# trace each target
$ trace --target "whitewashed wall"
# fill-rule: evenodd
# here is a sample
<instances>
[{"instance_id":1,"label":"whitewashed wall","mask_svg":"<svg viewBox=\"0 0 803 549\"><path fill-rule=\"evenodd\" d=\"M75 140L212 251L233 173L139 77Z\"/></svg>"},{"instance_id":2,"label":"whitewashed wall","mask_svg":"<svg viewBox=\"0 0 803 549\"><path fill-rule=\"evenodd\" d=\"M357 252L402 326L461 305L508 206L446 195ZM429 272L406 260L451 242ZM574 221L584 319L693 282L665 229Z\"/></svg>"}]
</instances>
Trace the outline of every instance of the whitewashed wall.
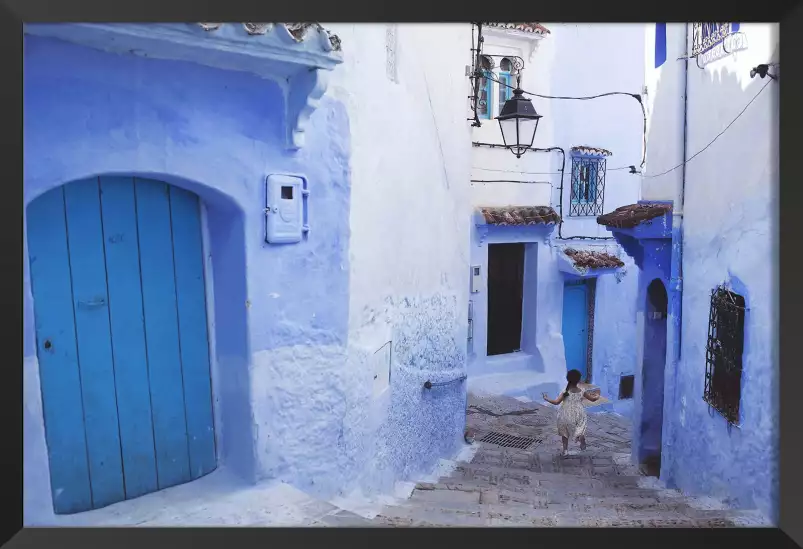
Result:
<instances>
[{"instance_id":1,"label":"whitewashed wall","mask_svg":"<svg viewBox=\"0 0 803 549\"><path fill-rule=\"evenodd\" d=\"M471 162L471 202L473 206L548 205L550 200L552 178L550 174L553 154L528 152L519 159L506 149L473 147ZM524 59L524 68L521 74L521 86L523 90L549 95L551 78L545 76L551 74L552 56L549 46L550 36L540 37L515 31L483 26L483 53L494 55L515 55ZM537 112L543 116L539 123L533 147L545 148L553 145L553 118L549 104L529 96ZM481 127L471 129L471 139L475 142L503 144L499 123L493 119L481 119ZM497 101L494 96L492 118L498 115ZM527 183L493 182L482 183L493 180L527 181ZM469 81L465 78L468 95L472 93ZM495 57L497 68L502 58ZM468 117L473 114L467 109Z\"/></svg>"},{"instance_id":2,"label":"whitewashed wall","mask_svg":"<svg viewBox=\"0 0 803 549\"><path fill-rule=\"evenodd\" d=\"M553 96L591 96L609 92L641 93L644 79L643 63L644 39L643 25L638 24L557 24L549 26L553 33L554 63L551 75ZM584 145L603 148L613 153L607 160L604 201L604 212L610 212L620 206L635 203L640 197L640 180L626 169L616 169L632 165L639 167L642 159L643 125L644 118L638 102L630 96L616 95L592 100L551 100L554 116L555 139L568 153L572 146ZM569 217L571 163L567 160L563 202L565 223L563 229L563 237L576 235L605 237L610 235L604 227L597 225L595 217L581 218ZM558 202L557 188L552 201ZM537 105L548 102L542 99Z\"/></svg>"},{"instance_id":3,"label":"whitewashed wall","mask_svg":"<svg viewBox=\"0 0 803 549\"><path fill-rule=\"evenodd\" d=\"M467 210L470 144L464 104L465 86L464 66L470 59L470 26L466 24L415 25L411 24L329 24L348 47L345 63L334 72L329 92L346 104L349 113L352 140L351 273L351 302L350 325L355 334L364 327L366 309L379 307L389 294L412 295L448 291L460 296L462 312L466 301L465 274L468 246ZM395 54L388 54L388 29L395 29ZM395 65L395 80L388 77L388 64ZM384 334L376 339L380 346L387 339Z\"/></svg>"},{"instance_id":4,"label":"whitewashed wall","mask_svg":"<svg viewBox=\"0 0 803 549\"><path fill-rule=\"evenodd\" d=\"M777 514L778 476L778 399L777 344L775 324L777 317L776 285L778 152L778 82L771 82L737 121L708 148L687 163L683 215L683 254L682 347L674 394L666 395L664 437L669 436L670 481L686 491L728 498L735 506L760 509L772 517ZM741 24L739 37L728 41L733 51L737 40L748 48L723 56L699 69L693 58L688 63L687 159L702 149L732 122L770 79L750 78L750 69L761 63L779 62L777 24ZM660 177L652 177L680 163L682 140L682 61L675 61L684 51L684 25L667 25L667 63L654 70L654 25L650 25L645 52L651 103L648 162L643 189L645 199L679 199L682 169ZM723 282L746 298L747 304L739 428L728 428L724 419L703 401L706 347L711 290Z\"/></svg>"},{"instance_id":5,"label":"whitewashed wall","mask_svg":"<svg viewBox=\"0 0 803 549\"><path fill-rule=\"evenodd\" d=\"M334 72L328 93L345 104L348 111L351 137L351 162L349 352L352 368L374 376L372 393L364 392L352 403L356 413L348 421L364 432L366 441L358 457L363 463L363 489L387 488L389 482L424 471L439 458L448 457L461 444L465 419L465 384L461 382L422 393L423 382L457 380L465 371L468 294L464 276L468 273L470 140L465 108L465 65L470 59L470 24L335 24L327 25L344 43L345 62Z\"/></svg>"},{"instance_id":6,"label":"whitewashed wall","mask_svg":"<svg viewBox=\"0 0 803 549\"><path fill-rule=\"evenodd\" d=\"M541 389L552 391L565 383L566 364L561 331L563 276L558 269L555 246L591 247L621 256L629 273L622 278L606 275L597 280L592 380L601 386L606 397L616 400L620 375L634 372L635 308L638 275L632 262L613 241L559 240L557 229L550 238L528 248L538 250L538 309L535 315L535 356L484 357L487 305L486 293L475 294L474 352L470 354L472 384L502 392L520 391L539 399ZM516 32L485 28L484 52L499 55L513 53L526 59L521 88L541 95L560 96L585 96L614 91L640 94L643 82L644 31L642 25L574 24L544 24L552 32L538 41ZM607 168L641 164L644 116L636 100L625 95L587 101L550 100L530 96L536 111L543 115L535 139L535 148L561 147L567 152L563 190L563 236L611 236L591 218L568 217L571 183L571 147L585 144L612 150ZM559 211L561 154L557 153L528 152L518 161L508 150L476 148L472 150L472 180L510 179L532 182L525 184L472 182L472 206L550 205ZM625 170L613 170L606 175L604 213L640 199L640 180ZM494 119L471 131L474 141L502 143L498 123ZM485 266L488 246L480 247L476 242L472 244L473 263ZM628 414L631 407L628 400L614 406L617 411ZM512 376L498 377L517 370L527 375ZM532 325L525 319L525 332Z\"/></svg>"}]
</instances>

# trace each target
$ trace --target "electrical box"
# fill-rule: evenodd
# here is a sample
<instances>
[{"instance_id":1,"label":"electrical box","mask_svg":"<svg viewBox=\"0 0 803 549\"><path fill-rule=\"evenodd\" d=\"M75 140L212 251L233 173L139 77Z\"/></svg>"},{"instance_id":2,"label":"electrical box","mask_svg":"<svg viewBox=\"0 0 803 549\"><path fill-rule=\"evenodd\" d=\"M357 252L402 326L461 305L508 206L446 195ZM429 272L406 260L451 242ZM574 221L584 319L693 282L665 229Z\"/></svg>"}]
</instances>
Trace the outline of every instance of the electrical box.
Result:
<instances>
[{"instance_id":1,"label":"electrical box","mask_svg":"<svg viewBox=\"0 0 803 549\"><path fill-rule=\"evenodd\" d=\"M477 293L480 291L482 279L481 276L481 267L477 265L471 266L471 293Z\"/></svg>"},{"instance_id":2,"label":"electrical box","mask_svg":"<svg viewBox=\"0 0 803 549\"><path fill-rule=\"evenodd\" d=\"M307 200L309 193L307 186L306 179L297 176L274 174L267 177L266 182L266 242L274 244L298 243L309 230L307 222Z\"/></svg>"}]
</instances>

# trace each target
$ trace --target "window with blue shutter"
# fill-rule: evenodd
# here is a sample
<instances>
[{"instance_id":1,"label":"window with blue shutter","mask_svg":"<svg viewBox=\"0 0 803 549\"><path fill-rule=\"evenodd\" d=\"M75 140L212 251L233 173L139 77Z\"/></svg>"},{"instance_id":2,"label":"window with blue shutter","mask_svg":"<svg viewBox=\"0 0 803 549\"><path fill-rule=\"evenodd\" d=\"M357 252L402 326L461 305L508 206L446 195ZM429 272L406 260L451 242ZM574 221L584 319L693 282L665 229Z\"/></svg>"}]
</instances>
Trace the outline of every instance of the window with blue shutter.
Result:
<instances>
[{"instance_id":1,"label":"window with blue shutter","mask_svg":"<svg viewBox=\"0 0 803 549\"><path fill-rule=\"evenodd\" d=\"M499 81L498 88L499 86L498 101L498 111L500 114L505 103L512 95L512 78L510 72L500 72L497 80Z\"/></svg>"},{"instance_id":2,"label":"window with blue shutter","mask_svg":"<svg viewBox=\"0 0 803 549\"><path fill-rule=\"evenodd\" d=\"M658 68L666 62L667 54L667 44L666 23L656 23L655 36L655 68Z\"/></svg>"}]
</instances>

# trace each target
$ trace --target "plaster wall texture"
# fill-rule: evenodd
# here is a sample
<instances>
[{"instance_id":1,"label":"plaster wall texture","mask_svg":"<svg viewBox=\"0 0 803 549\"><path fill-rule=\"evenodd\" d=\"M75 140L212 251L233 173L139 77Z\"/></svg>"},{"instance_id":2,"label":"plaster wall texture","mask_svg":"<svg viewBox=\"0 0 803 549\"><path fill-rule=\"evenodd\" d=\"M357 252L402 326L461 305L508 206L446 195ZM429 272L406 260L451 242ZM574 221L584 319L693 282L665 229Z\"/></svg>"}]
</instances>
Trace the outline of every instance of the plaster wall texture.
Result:
<instances>
[{"instance_id":1,"label":"plaster wall texture","mask_svg":"<svg viewBox=\"0 0 803 549\"><path fill-rule=\"evenodd\" d=\"M778 381L776 341L777 302L773 290L776 281L778 152L778 82L771 82L727 132L686 165L685 202L683 208L683 273L681 357L675 373L669 373L664 417L665 459L668 478L684 491L727 498L738 507L755 507L777 521L778 471ZM736 117L770 79L750 78L749 70L760 63L778 62L778 24L742 24L740 40L748 48L718 57L699 69L692 59L688 71L688 157L701 150ZM724 283L747 300L739 427L728 427L726 420L703 401L706 347L711 290ZM676 96L680 74L674 67L672 52L663 68L648 71L648 80L654 82L649 151L669 150L683 142L676 125L666 121L677 117L677 103L664 97ZM677 174L649 179L645 178L644 195L651 198L676 198ZM678 162L657 152L654 163L650 156L646 175L663 172ZM667 30L667 51L676 52L683 48L683 32ZM647 44L647 59L652 59L651 45Z\"/></svg>"},{"instance_id":2,"label":"plaster wall texture","mask_svg":"<svg viewBox=\"0 0 803 549\"><path fill-rule=\"evenodd\" d=\"M474 309L473 335L469 355L473 387L496 388L510 385L496 381L499 374L516 372L523 386L504 392L539 399L542 391L555 392L564 386L566 365L562 331L562 299L564 275L558 268L557 246L588 248L618 255L626 263L622 275L604 274L597 278L591 378L613 402L605 408L629 416L634 405L631 399L617 401L620 376L634 373L635 319L638 278L634 263L613 241L560 240L556 229L550 235L534 229L521 229L519 237L528 242L525 276L525 305L522 353L486 358L487 302L485 283L488 243L506 241L506 232L491 233L484 244L475 228L472 237L472 265L482 265L483 291L471 295ZM536 42L517 33L485 29L484 52L495 55L516 54L525 59L521 88L544 96L584 96L613 91L640 93L643 80L642 59L644 37L643 26L626 24L546 24L552 33ZM614 152L607 162L604 213L639 200L640 181L626 171L609 169L642 162L643 116L637 101L624 95L588 101L559 100L530 97L538 113L543 115L537 130L534 147L562 147L566 154L563 188L562 236L610 237L593 217L569 217L571 194L571 147L581 145L605 148ZM560 152L529 152L518 159L506 150L474 147L472 159L472 180L509 179L528 183L472 183L471 206L549 205L560 212L560 171L564 166ZM473 141L502 143L498 122L492 119L473 129ZM591 51L618 62L601 64L589 61ZM533 278L530 254L537 254L538 276Z\"/></svg>"},{"instance_id":3,"label":"plaster wall texture","mask_svg":"<svg viewBox=\"0 0 803 549\"><path fill-rule=\"evenodd\" d=\"M373 448L362 456L372 473L360 484L366 491L391 486L389 481L431 469L440 457L454 454L462 444L465 421L465 384L468 290L464 283L468 265L469 226L467 221L470 139L463 100L465 76L460 59L468 58L471 37L470 25L358 24L327 24L354 52L334 74L329 92L346 106L354 144L351 158L352 186L349 322L349 353L355 363L368 362L368 370L391 378L389 389L377 396L368 395L354 405L361 415L383 417L371 407L387 407L386 419L368 425L359 437ZM426 382L455 382L426 391L422 385ZM391 353L378 353L390 341Z\"/></svg>"},{"instance_id":4,"label":"plaster wall texture","mask_svg":"<svg viewBox=\"0 0 803 549\"><path fill-rule=\"evenodd\" d=\"M452 98L462 93L462 66L452 75L448 61L469 48L470 31L462 26L398 26L398 79L385 81L387 30L384 25L331 25L343 40L346 62L335 70L330 91L321 98L306 130L306 145L295 154L285 148L283 84L243 72L225 71L192 63L113 54L50 38L25 37L25 205L56 185L105 173L150 177L197 192L203 202L206 222L213 387L219 462L250 482L273 477L320 496L387 489L396 480L423 471L459 448L464 425L465 389L461 381L425 392L423 382L458 380L465 367L467 289L462 284L467 266L468 226L463 215L467 196L469 144L462 105L454 108ZM26 251L24 281L25 475L25 524L48 524L52 512ZM309 184L310 233L300 244L275 246L264 243L265 176L273 173L302 174ZM393 350L376 351L389 339ZM376 384L383 373L391 378Z\"/></svg>"}]
</instances>

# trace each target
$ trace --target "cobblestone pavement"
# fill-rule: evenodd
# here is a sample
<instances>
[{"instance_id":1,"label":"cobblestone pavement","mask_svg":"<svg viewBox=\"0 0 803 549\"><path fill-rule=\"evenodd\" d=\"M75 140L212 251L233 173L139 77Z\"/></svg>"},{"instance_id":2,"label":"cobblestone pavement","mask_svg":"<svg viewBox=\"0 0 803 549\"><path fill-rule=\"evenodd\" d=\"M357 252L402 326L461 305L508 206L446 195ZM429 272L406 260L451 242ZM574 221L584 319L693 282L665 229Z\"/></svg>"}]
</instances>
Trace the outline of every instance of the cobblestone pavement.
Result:
<instances>
[{"instance_id":1,"label":"cobblestone pavement","mask_svg":"<svg viewBox=\"0 0 803 549\"><path fill-rule=\"evenodd\" d=\"M561 440L555 429L556 408L505 397L477 397L469 394L468 425L479 447L470 463L459 463L452 473L434 483L419 483L408 501L385 509L370 524L376 526L566 526L633 527L720 527L768 525L758 513L703 505L702 500L686 497L675 491L662 489L643 476L630 462L630 425L626 419L611 413L590 413L587 434L587 450L581 453L575 442L570 442L570 456L560 456ZM525 449L505 447L481 441L492 432L532 439L532 444Z\"/></svg>"}]
</instances>

